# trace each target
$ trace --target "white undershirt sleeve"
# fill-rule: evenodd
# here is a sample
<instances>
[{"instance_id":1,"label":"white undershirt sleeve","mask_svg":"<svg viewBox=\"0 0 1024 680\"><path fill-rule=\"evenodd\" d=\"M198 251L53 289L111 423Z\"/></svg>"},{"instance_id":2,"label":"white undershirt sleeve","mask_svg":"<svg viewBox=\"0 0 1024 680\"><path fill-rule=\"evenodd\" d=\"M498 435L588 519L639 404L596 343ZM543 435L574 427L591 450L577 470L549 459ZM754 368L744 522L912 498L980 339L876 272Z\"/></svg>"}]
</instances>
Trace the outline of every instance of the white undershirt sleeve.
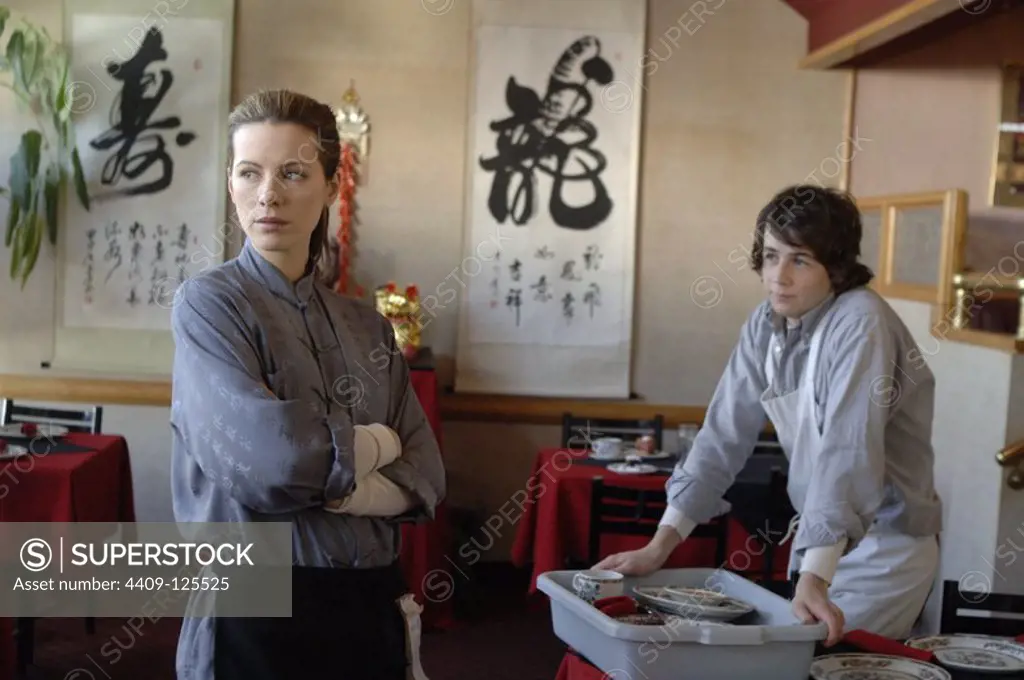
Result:
<instances>
[{"instance_id":1,"label":"white undershirt sleeve","mask_svg":"<svg viewBox=\"0 0 1024 680\"><path fill-rule=\"evenodd\" d=\"M830 546L807 548L801 563L800 571L813 573L831 585L838 567L838 563L844 552L848 541L844 539L840 543Z\"/></svg>"},{"instance_id":2,"label":"white undershirt sleeve","mask_svg":"<svg viewBox=\"0 0 1024 680\"><path fill-rule=\"evenodd\" d=\"M678 532L682 540L686 539L696 526L696 522L687 517L670 505L667 506L662 518L659 523L659 526L670 526Z\"/></svg>"}]
</instances>

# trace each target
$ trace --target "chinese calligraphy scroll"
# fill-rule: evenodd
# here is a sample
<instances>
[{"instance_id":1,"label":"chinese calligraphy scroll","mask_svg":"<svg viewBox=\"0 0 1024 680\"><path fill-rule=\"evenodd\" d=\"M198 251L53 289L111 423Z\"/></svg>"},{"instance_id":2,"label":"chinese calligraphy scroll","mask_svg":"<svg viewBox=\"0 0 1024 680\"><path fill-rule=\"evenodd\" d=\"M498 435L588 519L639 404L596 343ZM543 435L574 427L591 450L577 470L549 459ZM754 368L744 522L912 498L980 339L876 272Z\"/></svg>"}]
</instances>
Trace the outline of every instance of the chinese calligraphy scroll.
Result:
<instances>
[{"instance_id":1,"label":"chinese calligraphy scroll","mask_svg":"<svg viewBox=\"0 0 1024 680\"><path fill-rule=\"evenodd\" d=\"M224 168L219 154L225 143L221 101L224 83L221 66L230 51L224 41L222 23L214 19L166 14L145 23L136 14L94 14L82 12L70 16L76 128L83 167L94 205L89 213L69 203L62 272L63 324L68 327L146 330L168 330L174 292L184 279L222 261L228 229L224 228Z\"/></svg>"},{"instance_id":2,"label":"chinese calligraphy scroll","mask_svg":"<svg viewBox=\"0 0 1024 680\"><path fill-rule=\"evenodd\" d=\"M636 223L636 192L642 83L634 81L644 49L645 3L635 0L569 0L506 2L490 0L476 3L475 54L468 179L468 224L464 256L475 256L483 243L500 243L501 249L468 276L461 310L459 369L466 390L619 396L628 390L629 347L631 343ZM614 373L580 378L577 384L547 385L548 375L571 373L573 363L590 359L611 367ZM493 367L508 366L509 376ZM518 378L534 372L534 378Z\"/></svg>"}]
</instances>

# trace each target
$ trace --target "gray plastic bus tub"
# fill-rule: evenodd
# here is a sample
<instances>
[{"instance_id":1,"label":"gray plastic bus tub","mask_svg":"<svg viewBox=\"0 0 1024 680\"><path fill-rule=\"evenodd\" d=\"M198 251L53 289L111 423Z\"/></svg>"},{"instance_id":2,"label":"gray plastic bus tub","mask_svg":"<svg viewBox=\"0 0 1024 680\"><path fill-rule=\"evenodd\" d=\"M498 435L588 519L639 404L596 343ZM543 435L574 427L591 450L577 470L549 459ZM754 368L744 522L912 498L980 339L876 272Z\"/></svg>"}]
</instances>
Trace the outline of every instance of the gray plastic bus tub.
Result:
<instances>
[{"instance_id":1,"label":"gray plastic bus tub","mask_svg":"<svg viewBox=\"0 0 1024 680\"><path fill-rule=\"evenodd\" d=\"M827 624L801 624L792 613L789 601L735 573L720 569L674 569L660 571L646 577L626 577L623 595L631 595L633 587L669 585L704 588L743 600L756 607L757 611L734 621L734 625L725 626L684 624L680 625L645 626L620 623L576 596L572 586L573 571L551 571L538 576L537 588L550 598L553 628L556 636L602 671L609 680L807 680L814 655L816 642L827 638Z\"/></svg>"}]
</instances>

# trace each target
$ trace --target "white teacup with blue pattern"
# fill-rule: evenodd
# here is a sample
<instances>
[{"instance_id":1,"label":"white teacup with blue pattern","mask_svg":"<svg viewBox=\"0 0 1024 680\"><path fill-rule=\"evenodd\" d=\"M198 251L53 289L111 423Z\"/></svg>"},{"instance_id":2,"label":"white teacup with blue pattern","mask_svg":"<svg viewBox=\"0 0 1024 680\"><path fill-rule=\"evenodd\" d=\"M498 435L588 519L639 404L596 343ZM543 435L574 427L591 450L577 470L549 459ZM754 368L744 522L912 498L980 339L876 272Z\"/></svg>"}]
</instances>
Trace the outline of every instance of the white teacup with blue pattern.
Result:
<instances>
[{"instance_id":1,"label":"white teacup with blue pattern","mask_svg":"<svg viewBox=\"0 0 1024 680\"><path fill-rule=\"evenodd\" d=\"M590 603L603 598L622 595L624 591L624 575L618 572L609 570L586 570L574 574L572 581L573 588L577 596Z\"/></svg>"}]
</instances>

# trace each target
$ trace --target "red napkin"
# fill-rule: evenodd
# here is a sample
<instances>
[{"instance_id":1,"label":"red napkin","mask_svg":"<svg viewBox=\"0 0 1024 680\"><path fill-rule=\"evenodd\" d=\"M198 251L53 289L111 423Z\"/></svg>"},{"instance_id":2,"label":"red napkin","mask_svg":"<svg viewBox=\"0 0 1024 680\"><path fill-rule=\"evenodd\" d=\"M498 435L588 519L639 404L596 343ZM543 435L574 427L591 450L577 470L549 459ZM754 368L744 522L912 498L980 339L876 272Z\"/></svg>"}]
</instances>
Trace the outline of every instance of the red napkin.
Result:
<instances>
[{"instance_id":1,"label":"red napkin","mask_svg":"<svg viewBox=\"0 0 1024 680\"><path fill-rule=\"evenodd\" d=\"M633 614L637 612L637 603L631 597L625 596L613 596L600 599L595 601L593 606L601 611L609 617L613 617Z\"/></svg>"},{"instance_id":2,"label":"red napkin","mask_svg":"<svg viewBox=\"0 0 1024 680\"><path fill-rule=\"evenodd\" d=\"M556 680L607 680L607 675L569 650L564 656L556 676ZM638 609L637 604L633 599L627 596L613 596L597 600L593 603L594 607L611 617L622 616L636 613Z\"/></svg>"},{"instance_id":3,"label":"red napkin","mask_svg":"<svg viewBox=\"0 0 1024 680\"><path fill-rule=\"evenodd\" d=\"M570 651L565 654L556 675L555 680L608 680L609 676L574 653Z\"/></svg>"},{"instance_id":4,"label":"red napkin","mask_svg":"<svg viewBox=\"0 0 1024 680\"><path fill-rule=\"evenodd\" d=\"M853 630L844 635L843 642L856 646L869 653L893 655L930 663L935 663L934 655L929 651L912 648L905 645L898 641L862 630Z\"/></svg>"}]
</instances>

